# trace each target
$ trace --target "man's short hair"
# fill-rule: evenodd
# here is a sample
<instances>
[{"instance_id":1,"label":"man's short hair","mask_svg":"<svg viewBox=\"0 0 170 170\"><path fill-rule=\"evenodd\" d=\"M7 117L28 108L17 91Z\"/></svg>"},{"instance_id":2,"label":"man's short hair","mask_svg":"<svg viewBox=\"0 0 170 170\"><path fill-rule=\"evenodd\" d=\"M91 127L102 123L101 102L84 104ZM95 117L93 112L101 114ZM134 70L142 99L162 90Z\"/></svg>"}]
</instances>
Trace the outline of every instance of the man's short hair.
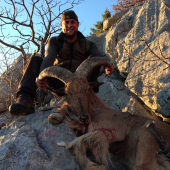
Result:
<instances>
[{"instance_id":1,"label":"man's short hair","mask_svg":"<svg viewBox=\"0 0 170 170\"><path fill-rule=\"evenodd\" d=\"M63 12L61 16L61 22L66 19L75 19L78 23L78 18L74 11L73 10L70 10Z\"/></svg>"}]
</instances>

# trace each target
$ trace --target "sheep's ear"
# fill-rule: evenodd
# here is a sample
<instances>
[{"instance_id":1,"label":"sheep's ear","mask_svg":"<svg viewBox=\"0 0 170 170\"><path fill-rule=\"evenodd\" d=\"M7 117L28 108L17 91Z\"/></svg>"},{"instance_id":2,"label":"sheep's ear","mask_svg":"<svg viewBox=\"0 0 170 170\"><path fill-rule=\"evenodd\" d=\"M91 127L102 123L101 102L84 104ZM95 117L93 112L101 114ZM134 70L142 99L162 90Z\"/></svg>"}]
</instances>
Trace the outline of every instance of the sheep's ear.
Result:
<instances>
[{"instance_id":1,"label":"sheep's ear","mask_svg":"<svg viewBox=\"0 0 170 170\"><path fill-rule=\"evenodd\" d=\"M104 84L103 82L89 82L90 87L93 88L100 86Z\"/></svg>"}]
</instances>

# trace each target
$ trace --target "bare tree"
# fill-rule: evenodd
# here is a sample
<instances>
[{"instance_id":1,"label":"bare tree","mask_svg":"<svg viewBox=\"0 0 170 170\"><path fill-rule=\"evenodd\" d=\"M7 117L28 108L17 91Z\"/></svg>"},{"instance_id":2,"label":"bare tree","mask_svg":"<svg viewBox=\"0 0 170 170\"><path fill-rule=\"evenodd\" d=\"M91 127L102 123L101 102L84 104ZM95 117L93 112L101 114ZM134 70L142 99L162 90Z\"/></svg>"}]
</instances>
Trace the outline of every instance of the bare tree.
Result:
<instances>
[{"instance_id":1,"label":"bare tree","mask_svg":"<svg viewBox=\"0 0 170 170\"><path fill-rule=\"evenodd\" d=\"M20 79L21 79L22 73L27 62L28 57L33 56L37 54L44 58L45 52L45 47L52 34L57 34L61 31L60 26L60 15L65 11L71 9L76 5L80 4L84 0L64 0L60 1L56 0L1 0L0 12L0 58L1 62L0 73L0 87L1 85L0 94L0 108L2 108L1 105L6 106L6 108L15 101L15 96ZM40 94L41 97L41 91Z\"/></svg>"},{"instance_id":2,"label":"bare tree","mask_svg":"<svg viewBox=\"0 0 170 170\"><path fill-rule=\"evenodd\" d=\"M60 26L59 24L60 20L60 16L62 12L72 8L82 2L84 0L66 0L62 1L54 0L1 0L1 4L4 4L0 8L0 32L1 30L0 43L3 45L16 50L22 53L23 63L25 67L27 59L26 51L30 46L35 49L32 54L32 56L39 52L41 57L44 58L45 47L51 35L60 31ZM7 28L11 29L10 33L6 32Z\"/></svg>"}]
</instances>

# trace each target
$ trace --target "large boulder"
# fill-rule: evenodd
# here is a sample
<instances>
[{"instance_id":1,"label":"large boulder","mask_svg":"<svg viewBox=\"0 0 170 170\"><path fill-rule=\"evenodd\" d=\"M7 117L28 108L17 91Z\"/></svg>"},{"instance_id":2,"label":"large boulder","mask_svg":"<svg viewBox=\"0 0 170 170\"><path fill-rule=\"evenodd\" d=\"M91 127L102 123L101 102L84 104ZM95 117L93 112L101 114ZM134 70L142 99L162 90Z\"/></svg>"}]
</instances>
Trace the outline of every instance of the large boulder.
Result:
<instances>
[{"instance_id":1,"label":"large boulder","mask_svg":"<svg viewBox=\"0 0 170 170\"><path fill-rule=\"evenodd\" d=\"M129 32L132 28L134 26L132 26L134 19L136 16L138 12L141 7L142 6L135 6L132 8L128 9L126 13L121 18L118 22L111 26L105 37L106 38L105 49L105 53L117 63L119 59L120 53L118 49L122 47L117 48L118 44L122 44L123 43L125 38ZM117 64L114 66L117 67ZM120 69L119 66L118 69ZM121 70L120 70L121 72L123 71Z\"/></svg>"},{"instance_id":2,"label":"large boulder","mask_svg":"<svg viewBox=\"0 0 170 170\"><path fill-rule=\"evenodd\" d=\"M87 39L95 43L96 44L97 44L98 49L103 53L105 50L105 38L106 32L105 32L101 34L96 36L91 36L87 37Z\"/></svg>"},{"instance_id":3,"label":"large boulder","mask_svg":"<svg viewBox=\"0 0 170 170\"><path fill-rule=\"evenodd\" d=\"M57 126L52 124L48 122L48 115L50 114L50 110L45 111L38 111L35 113L28 115L16 117L12 117L9 113L5 115L0 117L0 123L1 127L0 134L0 169L5 170L5 169L22 170L66 170L64 169L73 170L73 169L80 170L79 166L73 155L69 153L69 151L64 148L57 145L57 142L65 141L66 142L72 141L75 137L74 133L67 125L63 123Z\"/></svg>"},{"instance_id":4,"label":"large boulder","mask_svg":"<svg viewBox=\"0 0 170 170\"><path fill-rule=\"evenodd\" d=\"M128 9L118 12L113 15L107 19L103 22L103 29L104 31L108 31L110 28L111 27L119 21L128 11L132 9L133 8L128 8ZM135 4L135 6L142 6L143 4L143 2L142 2Z\"/></svg>"},{"instance_id":5,"label":"large boulder","mask_svg":"<svg viewBox=\"0 0 170 170\"><path fill-rule=\"evenodd\" d=\"M151 109L158 115L162 117L166 121L170 121L170 113L169 109L170 103L170 85L169 80L170 74L169 65L164 63L164 61L168 63L169 59L168 57L170 53L170 0L159 1L155 0L150 0L144 2L142 6L135 6L128 11L116 24L112 25L106 35L106 42L105 51L116 63L115 67L119 69L121 75L126 79L125 84L130 90L134 93ZM153 50L155 54L159 56L162 60L158 59L149 49ZM146 46L146 42L148 44L149 48Z\"/></svg>"},{"instance_id":6,"label":"large boulder","mask_svg":"<svg viewBox=\"0 0 170 170\"><path fill-rule=\"evenodd\" d=\"M126 87L122 81L116 79L115 76L116 75L112 75L105 77L105 75L101 75L98 80L101 82L104 82L104 85L101 86L99 91L98 96L109 106L113 109L116 110L126 112L128 112L132 114L147 117L153 119L161 120L160 119L159 117L155 115L155 113L150 110L138 97L138 96L133 93Z\"/></svg>"},{"instance_id":7,"label":"large boulder","mask_svg":"<svg viewBox=\"0 0 170 170\"><path fill-rule=\"evenodd\" d=\"M129 8L125 10L117 13L112 16L104 21L103 24L103 31L107 31L111 28L109 27L112 27L112 25L116 24L122 17L124 15L128 12L130 8Z\"/></svg>"}]
</instances>

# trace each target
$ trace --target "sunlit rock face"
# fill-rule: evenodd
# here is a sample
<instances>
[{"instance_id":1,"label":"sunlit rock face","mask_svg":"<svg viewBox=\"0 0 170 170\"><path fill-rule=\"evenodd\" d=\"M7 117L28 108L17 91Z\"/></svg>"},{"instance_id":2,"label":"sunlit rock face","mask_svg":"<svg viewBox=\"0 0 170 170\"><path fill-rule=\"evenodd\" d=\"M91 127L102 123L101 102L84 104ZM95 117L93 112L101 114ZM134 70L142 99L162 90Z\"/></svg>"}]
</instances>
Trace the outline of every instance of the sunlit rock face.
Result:
<instances>
[{"instance_id":1,"label":"sunlit rock face","mask_svg":"<svg viewBox=\"0 0 170 170\"><path fill-rule=\"evenodd\" d=\"M162 1L154 0L150 0L143 3L138 4L126 11L125 15L119 15L122 17L115 23L109 28L107 33L105 37L105 53L114 61L115 67L117 67L120 72L121 76L125 78L125 85L134 93L151 109L158 115L162 117L167 121L170 116L169 105L170 107L170 93L169 89L170 85L169 81L170 73L168 66L165 62L169 63L170 45L170 11L169 7L170 3L168 0ZM156 55L165 61L162 61L156 57L149 49L150 48ZM114 15L108 20L114 20ZM115 14L115 18L117 18L118 14ZM146 46L146 42L148 44L149 48Z\"/></svg>"},{"instance_id":2,"label":"sunlit rock face","mask_svg":"<svg viewBox=\"0 0 170 170\"><path fill-rule=\"evenodd\" d=\"M57 126L52 124L48 122L48 115L50 114L50 110L42 111L37 111L35 113L28 115L16 117L13 117L8 113L0 116L0 125L2 125L0 132L0 158L1 162L0 165L0 169L7 169L24 170L28 169L43 170L70 169L70 170L74 169L79 170L79 166L74 157L69 151L64 148L57 145L57 142L61 142L63 141L67 142L71 141L76 137L74 132L65 124L63 123Z\"/></svg>"}]
</instances>

